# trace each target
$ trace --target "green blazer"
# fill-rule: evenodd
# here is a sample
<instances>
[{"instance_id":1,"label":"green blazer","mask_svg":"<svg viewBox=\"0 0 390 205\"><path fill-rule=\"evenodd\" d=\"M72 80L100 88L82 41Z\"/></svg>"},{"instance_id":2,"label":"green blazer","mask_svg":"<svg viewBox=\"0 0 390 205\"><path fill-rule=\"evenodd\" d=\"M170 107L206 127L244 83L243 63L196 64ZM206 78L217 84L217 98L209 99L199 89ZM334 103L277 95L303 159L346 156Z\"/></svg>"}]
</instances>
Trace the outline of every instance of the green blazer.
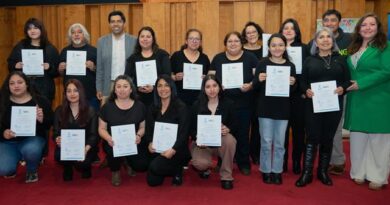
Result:
<instances>
[{"instance_id":1,"label":"green blazer","mask_svg":"<svg viewBox=\"0 0 390 205\"><path fill-rule=\"evenodd\" d=\"M349 69L351 73L351 79L356 80L359 88L358 90L349 92L347 96L346 108L345 113L344 128L353 131L369 133L390 133L390 42L388 42L386 48L382 51L376 48L369 46L359 60L356 67L353 66L351 60L351 56L348 56L347 61Z\"/></svg>"}]
</instances>

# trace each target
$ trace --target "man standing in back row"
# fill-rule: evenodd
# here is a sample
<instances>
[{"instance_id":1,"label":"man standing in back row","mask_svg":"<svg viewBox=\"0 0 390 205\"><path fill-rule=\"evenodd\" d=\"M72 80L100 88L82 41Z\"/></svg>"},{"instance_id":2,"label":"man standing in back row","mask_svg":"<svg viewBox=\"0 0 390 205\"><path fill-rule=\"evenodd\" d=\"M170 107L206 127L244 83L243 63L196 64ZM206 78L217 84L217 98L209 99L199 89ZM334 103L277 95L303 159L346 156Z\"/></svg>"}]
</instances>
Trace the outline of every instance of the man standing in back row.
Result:
<instances>
[{"instance_id":1,"label":"man standing in back row","mask_svg":"<svg viewBox=\"0 0 390 205\"><path fill-rule=\"evenodd\" d=\"M135 37L128 34L124 31L126 20L124 14L120 11L112 11L108 17L109 24L112 32L102 37L98 40L97 47L97 58L96 81L97 98L101 101L101 104L104 104L108 98L110 92L114 81L117 76L124 74L126 62L126 60L133 52L136 42L137 41Z\"/></svg>"},{"instance_id":2,"label":"man standing in back row","mask_svg":"<svg viewBox=\"0 0 390 205\"><path fill-rule=\"evenodd\" d=\"M345 32L340 28L341 16L340 12L334 9L330 9L325 12L322 16L322 23L324 27L331 29L336 39L336 43L340 49L339 53L343 56L347 56L347 47L351 44L352 38L350 34ZM336 131L334 138L332 153L330 164L329 173L337 175L341 175L344 173L346 157L343 151L342 134L342 128L344 116L344 110L339 125ZM308 48L311 48L312 40L309 44Z\"/></svg>"}]
</instances>

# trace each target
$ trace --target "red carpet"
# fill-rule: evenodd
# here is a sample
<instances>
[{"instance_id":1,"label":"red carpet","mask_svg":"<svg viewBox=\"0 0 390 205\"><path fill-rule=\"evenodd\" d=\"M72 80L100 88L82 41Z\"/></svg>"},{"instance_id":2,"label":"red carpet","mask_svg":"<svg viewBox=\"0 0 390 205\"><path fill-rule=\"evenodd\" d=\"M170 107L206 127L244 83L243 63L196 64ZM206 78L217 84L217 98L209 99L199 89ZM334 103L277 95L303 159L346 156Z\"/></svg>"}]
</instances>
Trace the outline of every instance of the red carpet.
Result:
<instances>
[{"instance_id":1,"label":"red carpet","mask_svg":"<svg viewBox=\"0 0 390 205\"><path fill-rule=\"evenodd\" d=\"M253 166L251 176L242 176L236 168L234 172L235 181L233 190L227 191L220 188L218 173L213 173L208 180L200 179L192 169L186 170L184 176L184 184L180 187L174 187L170 186L171 179L167 178L163 186L156 188L148 187L145 180L145 173L139 173L134 177L128 177L123 169L122 178L122 186L113 188L110 183L111 175L108 169L93 168L93 178L88 180L81 179L79 173L75 172L73 182L62 182L62 168L53 161L51 152L49 160L39 169L39 182L31 184L24 184L25 167L20 167L16 179L0 179L0 205L43 204L53 204L57 205L66 204L92 204L96 205L103 204L140 204L145 205L172 204L212 204L216 205L221 204L227 205L232 204L297 204L301 205L310 204L370 204L381 205L390 204L390 190L389 185L380 191L370 191L367 184L359 186L354 184L346 173L342 176L332 176L334 185L330 187L323 185L316 179L306 188L296 188L294 184L298 177L290 171L283 175L283 186L263 184L257 167ZM349 143L345 142L345 147L348 154Z\"/></svg>"}]
</instances>

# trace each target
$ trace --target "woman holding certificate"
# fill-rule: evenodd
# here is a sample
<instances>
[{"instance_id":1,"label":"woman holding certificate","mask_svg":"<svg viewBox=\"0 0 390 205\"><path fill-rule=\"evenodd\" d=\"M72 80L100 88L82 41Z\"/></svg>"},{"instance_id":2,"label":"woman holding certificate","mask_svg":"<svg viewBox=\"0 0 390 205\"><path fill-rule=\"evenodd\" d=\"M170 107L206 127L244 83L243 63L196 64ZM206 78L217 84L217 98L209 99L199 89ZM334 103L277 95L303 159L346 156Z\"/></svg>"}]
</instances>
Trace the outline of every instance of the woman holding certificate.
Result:
<instances>
[{"instance_id":1,"label":"woman holding certificate","mask_svg":"<svg viewBox=\"0 0 390 205\"><path fill-rule=\"evenodd\" d=\"M300 174L301 170L301 160L304 152L305 142L304 112L305 108L305 95L300 89L296 89L295 91L291 93L290 101L291 103L291 112L287 129L286 128L285 150L283 169L285 171L287 171L288 159L288 152L290 131L289 126L292 130L292 136L293 148L292 152L293 168L293 174ZM301 37L301 33L297 20L289 18L284 21L281 26L279 32L284 35L287 41L287 49L290 59L295 65L296 69L297 86L299 87L300 80L302 71L302 64L308 55L307 50L307 46L302 43Z\"/></svg>"},{"instance_id":2,"label":"woman holding certificate","mask_svg":"<svg viewBox=\"0 0 390 205\"><path fill-rule=\"evenodd\" d=\"M84 26L79 23L75 23L69 27L67 34L68 42L68 46L64 48L61 52L60 57L60 63L58 67L58 70L61 75L63 75L63 81L64 85L69 79L76 79L80 81L83 85L87 99L89 103L96 111L99 110L99 102L96 96L96 65L97 49L89 44L90 40L90 36L88 32Z\"/></svg>"},{"instance_id":3,"label":"woman holding certificate","mask_svg":"<svg viewBox=\"0 0 390 205\"><path fill-rule=\"evenodd\" d=\"M178 97L189 107L195 102L199 94L200 86L201 88L202 77L207 74L208 70L210 66L210 62L208 56L202 52L202 34L199 30L195 29L189 29L186 34L186 40L184 45L182 45L181 50L174 53L171 58L172 72L172 78L176 84Z\"/></svg>"},{"instance_id":4,"label":"woman holding certificate","mask_svg":"<svg viewBox=\"0 0 390 205\"><path fill-rule=\"evenodd\" d=\"M57 68L59 60L59 55L57 49L49 42L46 30L42 22L34 18L29 18L24 25L24 32L25 38L18 43L13 49L8 59L8 68L10 72L17 70L21 71L31 78L31 83L39 93L48 99L51 104L55 96L55 87L54 78L58 75Z\"/></svg>"},{"instance_id":5,"label":"woman holding certificate","mask_svg":"<svg viewBox=\"0 0 390 205\"><path fill-rule=\"evenodd\" d=\"M364 184L365 180L369 181L369 189L378 190L388 183L390 155L390 111L389 107L390 97L390 43L386 40L386 36L383 30L383 25L375 14L370 13L363 16L356 25L352 43L348 49L348 57L347 61L353 84L346 90L350 91L347 96L345 119L344 127L351 131L350 137L351 155L351 168L350 175L356 184Z\"/></svg>"},{"instance_id":6,"label":"woman holding certificate","mask_svg":"<svg viewBox=\"0 0 390 205\"><path fill-rule=\"evenodd\" d=\"M120 168L123 157L134 171L146 171L148 166L147 149L147 145L143 139L142 141L145 131L145 121L146 109L143 103L137 99L136 93L136 89L129 76L123 75L119 75L114 82L114 87L110 95L109 100L101 109L99 119L98 132L103 140L103 148L107 154L108 165L112 173L112 186L119 186L121 183ZM128 172L129 175L133 173Z\"/></svg>"},{"instance_id":7,"label":"woman holding certificate","mask_svg":"<svg viewBox=\"0 0 390 205\"><path fill-rule=\"evenodd\" d=\"M263 30L256 22L249 21L245 26L241 34L243 38L243 50L250 52L256 55L257 59L260 60L263 58L263 54L262 39ZM260 146L259 148L260 141L260 137L258 120L255 112L252 112L251 121L251 125L250 148L250 156L254 164L259 164L259 160ZM254 92L255 100L258 98ZM254 104L257 104L256 101L254 101Z\"/></svg>"},{"instance_id":8,"label":"woman holding certificate","mask_svg":"<svg viewBox=\"0 0 390 205\"><path fill-rule=\"evenodd\" d=\"M337 46L333 32L326 27L324 27L316 33L313 44L310 50L310 55L304 63L300 87L303 93L304 91L307 97L305 106L306 108L305 117L307 138L306 143L306 150L304 160L304 167L302 175L294 184L298 187L302 187L312 182L313 174L313 166L318 146L319 152L319 162L317 172L317 178L324 184L329 186L333 184L328 174L328 169L330 161L333 144L333 139L341 117L343 105L343 95L350 84L350 75L344 58L339 55Z\"/></svg>"},{"instance_id":9,"label":"woman holding certificate","mask_svg":"<svg viewBox=\"0 0 390 205\"><path fill-rule=\"evenodd\" d=\"M45 136L52 123L53 115L50 105L46 98L36 95L31 85L29 80L25 74L19 71L14 71L7 76L1 89L0 108L0 130L2 135L0 138L0 176L11 177L15 177L18 165L20 160L25 160L27 169L25 182L30 183L38 181L38 168L42 155L43 150L46 143Z\"/></svg>"},{"instance_id":10,"label":"woman holding certificate","mask_svg":"<svg viewBox=\"0 0 390 205\"><path fill-rule=\"evenodd\" d=\"M226 49L227 50L216 55L212 61L209 74L215 74L216 76L222 83L226 96L233 100L235 104L235 109L239 125L236 137L237 141L236 162L242 174L246 175L250 175L249 146L249 132L252 108L253 97L252 84L254 70L258 62L258 60L255 55L243 49L240 32L229 32L224 39L224 44Z\"/></svg>"},{"instance_id":11,"label":"woman holding certificate","mask_svg":"<svg viewBox=\"0 0 390 205\"><path fill-rule=\"evenodd\" d=\"M151 162L149 165L147 176L147 182L149 186L158 186L162 184L166 176L173 176L172 185L179 186L182 184L182 168L187 162L187 156L189 155L188 144L188 133L189 121L187 118L187 109L185 104L177 97L175 84L170 75L161 75L156 81L154 88L154 102L150 107L147 114L146 123L146 130L145 137L148 145L148 149L152 156Z\"/></svg>"},{"instance_id":12,"label":"woman holding certificate","mask_svg":"<svg viewBox=\"0 0 390 205\"><path fill-rule=\"evenodd\" d=\"M261 138L260 161L260 165L259 169L262 173L263 177L263 182L267 184L282 184L283 158L285 150L284 147L285 134L290 114L290 95L296 86L296 76L294 64L290 62L286 49L287 45L287 39L281 34L277 33L272 35L267 43L269 48L268 57L263 59L256 67L255 77L253 81L254 88L259 92L258 97L257 112L259 123L259 130Z\"/></svg>"},{"instance_id":13,"label":"woman holding certificate","mask_svg":"<svg viewBox=\"0 0 390 205\"><path fill-rule=\"evenodd\" d=\"M64 89L64 93L62 105L57 108L55 112L53 128L53 138L56 144L55 155L55 159L63 165L63 181L71 181L73 177L73 165L82 172L81 178L91 178L91 164L96 157L97 153L97 148L96 150L98 136L97 131L97 116L93 107L89 106L83 86L79 80L71 79L66 82Z\"/></svg>"},{"instance_id":14,"label":"woman holding certificate","mask_svg":"<svg viewBox=\"0 0 390 205\"><path fill-rule=\"evenodd\" d=\"M169 58L169 54L164 50L159 48L156 38L154 30L150 27L144 27L139 30L137 42L134 52L127 60L125 74L132 78L137 88L140 99L145 105L147 107L153 103L153 86L158 76L162 74L166 74L171 75L171 66Z\"/></svg>"},{"instance_id":15,"label":"woman holding certificate","mask_svg":"<svg viewBox=\"0 0 390 205\"><path fill-rule=\"evenodd\" d=\"M192 165L199 171L199 176L202 178L208 178L212 164L212 155L217 154L222 160L220 169L221 187L224 189L233 189L233 179L232 175L233 169L233 160L236 148L236 140L232 134L238 131L236 127L237 123L234 116L234 108L233 101L223 97L222 85L214 75L208 75L203 79L201 92L199 97L199 101L195 102L192 108L191 136L193 136L192 157Z\"/></svg>"}]
</instances>

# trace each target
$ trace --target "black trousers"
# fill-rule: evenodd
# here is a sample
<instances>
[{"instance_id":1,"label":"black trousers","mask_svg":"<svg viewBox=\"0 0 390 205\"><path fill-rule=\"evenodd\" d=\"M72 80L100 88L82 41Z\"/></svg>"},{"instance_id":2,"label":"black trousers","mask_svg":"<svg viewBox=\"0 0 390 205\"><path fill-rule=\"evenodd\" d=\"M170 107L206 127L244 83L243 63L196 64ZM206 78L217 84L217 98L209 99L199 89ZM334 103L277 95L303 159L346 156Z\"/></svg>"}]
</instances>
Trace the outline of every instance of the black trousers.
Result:
<instances>
[{"instance_id":1,"label":"black trousers","mask_svg":"<svg viewBox=\"0 0 390 205\"><path fill-rule=\"evenodd\" d=\"M291 96L291 110L290 117L288 125L286 132L285 147L285 151L284 160L287 164L288 159L289 137L290 131L290 127L292 131L292 157L293 161L300 161L303 155L305 147L305 99L302 98L300 94L295 94Z\"/></svg>"},{"instance_id":2,"label":"black trousers","mask_svg":"<svg viewBox=\"0 0 390 205\"><path fill-rule=\"evenodd\" d=\"M61 161L61 148L57 146L56 146L54 154L55 161L59 162L61 165L66 166L74 166L77 170L84 171L91 169L91 164L92 164L94 159L96 158L97 152L96 148L91 148L88 152L86 156L84 161Z\"/></svg>"},{"instance_id":3,"label":"black trousers","mask_svg":"<svg viewBox=\"0 0 390 205\"><path fill-rule=\"evenodd\" d=\"M159 154L152 154L152 159L149 166L147 174L147 182L149 186L156 186L161 185L164 181L165 177L170 176L175 176L179 174L181 174L182 170L183 161L182 157L175 156L170 159L168 159L164 157Z\"/></svg>"},{"instance_id":4,"label":"black trousers","mask_svg":"<svg viewBox=\"0 0 390 205\"><path fill-rule=\"evenodd\" d=\"M138 154L136 155L127 156L123 157L114 157L113 154L113 149L105 140L103 143L103 148L105 151L107 155L107 159L108 165L110 169L112 172L119 171L123 160L126 160L129 166L134 170L140 172L146 171L148 167L149 163L149 159L147 155L147 150L145 145L141 143L137 146L138 150Z\"/></svg>"}]
</instances>

